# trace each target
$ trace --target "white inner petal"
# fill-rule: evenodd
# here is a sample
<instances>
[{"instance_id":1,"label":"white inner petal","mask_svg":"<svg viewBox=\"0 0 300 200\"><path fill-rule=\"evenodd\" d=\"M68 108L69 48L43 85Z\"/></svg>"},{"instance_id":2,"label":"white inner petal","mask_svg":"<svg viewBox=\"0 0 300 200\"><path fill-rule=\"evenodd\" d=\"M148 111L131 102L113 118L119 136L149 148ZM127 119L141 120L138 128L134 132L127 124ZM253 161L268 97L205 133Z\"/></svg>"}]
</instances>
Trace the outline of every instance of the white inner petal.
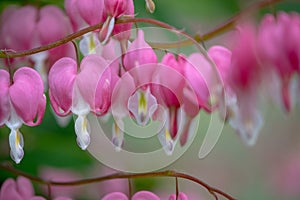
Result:
<instances>
[{"instance_id":1,"label":"white inner petal","mask_svg":"<svg viewBox=\"0 0 300 200\"><path fill-rule=\"evenodd\" d=\"M24 146L24 142L23 137L19 129L11 129L11 131L9 137L9 143L11 151L10 152L11 157L18 165L22 159L24 155L23 146Z\"/></svg>"},{"instance_id":2,"label":"white inner petal","mask_svg":"<svg viewBox=\"0 0 300 200\"><path fill-rule=\"evenodd\" d=\"M123 127L119 127L119 125L123 126L123 122L119 121L118 123L114 122L113 121L112 130L112 142L115 147L115 149L117 152L121 151L123 143L124 143L124 134L122 130L123 130Z\"/></svg>"},{"instance_id":3,"label":"white inner petal","mask_svg":"<svg viewBox=\"0 0 300 200\"><path fill-rule=\"evenodd\" d=\"M242 116L242 115L239 108L234 117L229 120L229 124L236 130L241 137L242 139L245 143L246 144L250 146L255 144L258 135L262 127L264 122L263 118L261 114L258 110L254 110L246 116Z\"/></svg>"},{"instance_id":4,"label":"white inner petal","mask_svg":"<svg viewBox=\"0 0 300 200\"><path fill-rule=\"evenodd\" d=\"M151 94L149 86L146 90L139 89L129 98L128 103L128 107L129 111L133 114L136 120L139 125L144 126L148 123L158 106L156 98Z\"/></svg>"},{"instance_id":5,"label":"white inner petal","mask_svg":"<svg viewBox=\"0 0 300 200\"><path fill-rule=\"evenodd\" d=\"M79 115L75 122L75 130L77 137L77 142L79 146L82 150L85 150L88 146L90 143L90 126L89 122L86 117L85 115Z\"/></svg>"},{"instance_id":6,"label":"white inner petal","mask_svg":"<svg viewBox=\"0 0 300 200\"><path fill-rule=\"evenodd\" d=\"M90 111L90 107L88 103L84 100L78 88L75 83L74 92L73 90L72 106L71 111L76 115L78 115L78 117L75 121L75 130L77 137L77 142L79 146L82 150L86 149L90 143L90 125L86 117L89 113Z\"/></svg>"},{"instance_id":7,"label":"white inner petal","mask_svg":"<svg viewBox=\"0 0 300 200\"><path fill-rule=\"evenodd\" d=\"M11 104L10 102L10 112L11 110L10 116L7 122L6 123L7 126L11 129L15 129L15 130L20 128L22 126L23 122L23 121L17 114L14 108Z\"/></svg>"},{"instance_id":8,"label":"white inner petal","mask_svg":"<svg viewBox=\"0 0 300 200\"><path fill-rule=\"evenodd\" d=\"M168 115L166 110L164 114L167 118L165 125L160 132L159 131L158 138L167 156L168 155L172 155L175 148L176 142L177 144L177 139L174 141L171 137L171 135L169 131L170 130L169 117L167 117Z\"/></svg>"},{"instance_id":9,"label":"white inner petal","mask_svg":"<svg viewBox=\"0 0 300 200\"><path fill-rule=\"evenodd\" d=\"M103 45L105 45L108 41L113 31L115 24L115 18L113 17L108 17L103 27L106 28L107 25L107 31L106 35L104 39L101 43Z\"/></svg>"},{"instance_id":10,"label":"white inner petal","mask_svg":"<svg viewBox=\"0 0 300 200\"><path fill-rule=\"evenodd\" d=\"M75 85L72 100L72 106L71 111L75 114L79 116L80 115L86 115L90 112L90 108L89 104L85 101L80 92L78 88L75 83Z\"/></svg>"},{"instance_id":11,"label":"white inner petal","mask_svg":"<svg viewBox=\"0 0 300 200\"><path fill-rule=\"evenodd\" d=\"M96 52L96 48L100 43L99 39L97 37L94 33L88 33L84 35L83 36L82 40L80 40L79 44L79 48L81 52L84 56L91 54L95 54Z\"/></svg>"}]
</instances>

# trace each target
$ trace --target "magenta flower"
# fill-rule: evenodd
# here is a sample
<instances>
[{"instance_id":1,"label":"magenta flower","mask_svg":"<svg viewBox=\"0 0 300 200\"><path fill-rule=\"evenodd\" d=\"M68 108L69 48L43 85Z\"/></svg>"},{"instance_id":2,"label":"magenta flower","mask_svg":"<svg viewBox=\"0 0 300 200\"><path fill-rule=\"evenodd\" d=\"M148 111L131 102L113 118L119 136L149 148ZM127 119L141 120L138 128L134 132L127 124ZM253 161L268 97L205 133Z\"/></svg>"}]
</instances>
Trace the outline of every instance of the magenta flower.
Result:
<instances>
[{"instance_id":1,"label":"magenta flower","mask_svg":"<svg viewBox=\"0 0 300 200\"><path fill-rule=\"evenodd\" d=\"M222 119L226 120L230 118L234 114L232 109L236 106L236 96L230 85L230 76L232 52L228 49L222 46L213 46L208 50L208 54L210 58L214 61L216 67L219 74L219 80L222 81L217 84L222 84L216 87L222 89L224 89L224 91L221 90L217 91L217 102L219 111L221 115Z\"/></svg>"},{"instance_id":2,"label":"magenta flower","mask_svg":"<svg viewBox=\"0 0 300 200\"><path fill-rule=\"evenodd\" d=\"M54 6L48 6L42 7L39 11L36 7L30 6L26 6L22 7L6 7L8 11L3 13L2 18L3 22L0 29L1 41L1 48L10 49L17 51L30 49L39 46L48 44L57 40L61 39L71 32L71 27L70 23L61 9ZM64 56L75 57L75 52L71 43L68 43L59 47L24 58L18 59L20 58L13 59L14 67L22 65L33 65L41 75L46 85L47 75L50 67L55 61ZM6 14L4 13L10 12L10 14Z\"/></svg>"},{"instance_id":3,"label":"magenta flower","mask_svg":"<svg viewBox=\"0 0 300 200\"><path fill-rule=\"evenodd\" d=\"M86 24L87 25L95 25L100 23L103 22L102 19L104 8L104 1L102 0L66 0L65 3L65 7L67 12L71 19L73 25L75 25L79 26L78 28L75 26L74 32L75 31L82 27L83 29L81 20L83 20ZM80 27L80 23L81 23L81 27Z\"/></svg>"},{"instance_id":4,"label":"magenta flower","mask_svg":"<svg viewBox=\"0 0 300 200\"><path fill-rule=\"evenodd\" d=\"M166 109L163 114L166 118L166 122L164 127L158 136L159 140L163 147L167 155L171 155L173 152L176 144L181 134L184 123L185 118L182 111L183 99L183 91L186 86L186 80L184 75L184 71L186 62L186 58L182 55L177 55L177 57L170 53L167 53L163 58L155 74L155 78L159 79L159 86L153 86L153 90L155 95L159 101Z\"/></svg>"},{"instance_id":5,"label":"magenta flower","mask_svg":"<svg viewBox=\"0 0 300 200\"><path fill-rule=\"evenodd\" d=\"M43 197L34 195L34 190L32 185L30 181L26 178L22 177L18 177L16 181L12 179L7 179L2 185L0 191L0 200L47 200ZM70 198L64 197L58 197L53 200L71 200Z\"/></svg>"},{"instance_id":6,"label":"magenta flower","mask_svg":"<svg viewBox=\"0 0 300 200\"><path fill-rule=\"evenodd\" d=\"M257 40L255 27L249 24L239 27L235 37L235 42L232 53L225 48L217 47L212 48L209 52L209 54L215 62L220 75L223 80L225 91L225 102L221 101L219 105L222 115L229 120L230 125L235 129L242 139L247 145L253 145L255 142L263 123L263 119L258 107L260 86L262 78L262 69L259 61L257 57ZM224 109L228 111L228 113L224 113Z\"/></svg>"},{"instance_id":7,"label":"magenta flower","mask_svg":"<svg viewBox=\"0 0 300 200\"><path fill-rule=\"evenodd\" d=\"M26 67L22 67L16 71L13 78L12 83L10 83L10 78L8 72L4 70L0 70L0 83L1 87L0 98L0 126L4 124L11 129L9 138L9 142L11 150L11 156L13 160L17 163L19 163L23 157L24 154L23 149L23 137L19 129L23 123L29 126L35 126L40 124L42 120L44 114L46 103L46 98L44 94L43 95L44 88L42 80L39 74L34 70L30 68Z\"/></svg>"},{"instance_id":8,"label":"magenta flower","mask_svg":"<svg viewBox=\"0 0 300 200\"><path fill-rule=\"evenodd\" d=\"M275 81L280 83L279 86L279 90L281 94L281 98L280 102L284 107L284 108L288 113L290 111L292 106L291 103L291 83L293 75L300 72L300 43L299 39L300 29L300 18L299 14L295 13L289 13L280 12L276 18L272 15L267 15L263 18L259 28L258 40L260 45L259 50L260 57L262 61L270 72L275 72L276 76L277 76ZM274 83L271 87L274 87Z\"/></svg>"},{"instance_id":9,"label":"magenta flower","mask_svg":"<svg viewBox=\"0 0 300 200\"><path fill-rule=\"evenodd\" d=\"M160 200L160 198L155 194L151 192L147 191L141 191L136 193L132 196L131 200ZM103 200L129 200L127 196L125 194L118 192L115 192L108 194L101 199Z\"/></svg>"},{"instance_id":10,"label":"magenta flower","mask_svg":"<svg viewBox=\"0 0 300 200\"><path fill-rule=\"evenodd\" d=\"M73 29L73 31L77 31L81 29L90 25L95 25L104 22L103 16L104 6L104 1L102 0L66 0L65 3L65 8L68 15L71 21ZM80 49L83 54L83 55L94 54L96 48L100 43L99 38L98 40L97 32L91 32L84 35L79 44Z\"/></svg>"},{"instance_id":11,"label":"magenta flower","mask_svg":"<svg viewBox=\"0 0 300 200\"><path fill-rule=\"evenodd\" d=\"M110 107L111 101L111 95L113 87L112 74L107 62L100 56L96 55L87 55L82 61L80 65L80 72L77 72L77 65L76 61L70 58L63 58L57 61L50 70L49 77L49 94L52 106L55 112L59 115L63 116L67 115L71 112L78 116L75 122L75 129L78 144L82 149L86 149L90 142L89 129L89 123L86 116L91 112L100 116L106 114Z\"/></svg>"},{"instance_id":12,"label":"magenta flower","mask_svg":"<svg viewBox=\"0 0 300 200\"><path fill-rule=\"evenodd\" d=\"M210 89L212 85L212 81L213 67L209 62L202 54L198 53L195 53L190 55L187 59L186 65L184 69L185 69L185 76L191 86L197 97L198 104L199 108L203 108L208 111L212 110L211 109L209 105L210 101L210 94L211 96L209 89Z\"/></svg>"},{"instance_id":13,"label":"magenta flower","mask_svg":"<svg viewBox=\"0 0 300 200\"><path fill-rule=\"evenodd\" d=\"M215 77L216 75L213 69L213 66L205 56L199 53L193 53L187 58L185 63L184 70L184 75L186 79L186 85L183 90L183 108L185 116L184 115L185 120L182 126L182 131L181 135L180 140L181 145L184 145L192 134L190 128L193 119L199 112L202 108L208 112L212 111L211 99L214 94L215 86Z\"/></svg>"},{"instance_id":14,"label":"magenta flower","mask_svg":"<svg viewBox=\"0 0 300 200\"><path fill-rule=\"evenodd\" d=\"M115 35L115 38L120 41L124 40L128 40L130 36L130 30L132 26L132 23L120 24L115 24L116 19L121 18L119 17L127 16L134 17L134 7L133 0L104 0L105 11L103 17L104 15L105 22L99 34L100 40L104 45L107 42L111 35Z\"/></svg>"},{"instance_id":15,"label":"magenta flower","mask_svg":"<svg viewBox=\"0 0 300 200\"><path fill-rule=\"evenodd\" d=\"M120 150L123 143L123 126L123 121L125 117L130 116L134 117L136 121L139 125L144 126L149 122L157 106L156 98L152 95L150 85L148 84L152 83L152 75L155 70L155 66L157 63L157 58L155 53L151 47L145 42L143 31L139 31L137 38L131 43L124 57L124 68L128 71L122 74L121 81L122 84L117 84L114 94L115 94L113 102L112 111L115 121L112 128L112 141L116 148L116 150ZM115 62L112 62L113 68L115 68ZM124 90L124 85L127 88Z\"/></svg>"},{"instance_id":16,"label":"magenta flower","mask_svg":"<svg viewBox=\"0 0 300 200\"><path fill-rule=\"evenodd\" d=\"M157 63L157 58L155 53L151 47L145 42L144 37L144 33L140 30L137 37L130 45L124 57L124 66L127 71L131 74L134 80L134 84L137 89L133 95L129 98L128 103L128 110L132 113L138 124L144 126L147 124L156 108L155 107L157 104L156 98L151 94L151 90L149 84L145 85L142 83L151 83L152 75L154 71L154 68L148 68L149 70L145 69L148 67L142 66L149 64ZM147 76L145 76L145 70L147 70Z\"/></svg>"}]
</instances>

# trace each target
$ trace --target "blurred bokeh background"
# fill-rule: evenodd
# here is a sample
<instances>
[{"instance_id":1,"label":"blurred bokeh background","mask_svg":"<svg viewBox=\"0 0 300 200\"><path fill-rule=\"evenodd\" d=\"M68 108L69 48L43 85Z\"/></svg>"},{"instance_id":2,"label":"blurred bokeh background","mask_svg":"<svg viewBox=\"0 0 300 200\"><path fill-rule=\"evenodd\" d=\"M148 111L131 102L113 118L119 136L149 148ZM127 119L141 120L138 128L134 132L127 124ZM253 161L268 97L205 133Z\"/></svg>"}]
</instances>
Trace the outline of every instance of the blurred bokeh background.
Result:
<instances>
[{"instance_id":1,"label":"blurred bokeh background","mask_svg":"<svg viewBox=\"0 0 300 200\"><path fill-rule=\"evenodd\" d=\"M238 136L229 125L225 125L220 139L211 153L205 158L200 160L198 156L199 148L202 142L210 118L205 112L201 111L201 123L194 142L185 154L168 168L191 174L239 199L248 200L258 199L266 200L270 199L275 200L289 199L294 200L300 199L300 106L295 106L291 113L284 113L278 105L270 103L263 103L263 110L265 123L257 142L254 146L250 147L245 146ZM23 126L21 130L25 140L25 156L21 163L14 167L28 173L40 176L48 168L72 171L75 178L83 178L102 175L110 172L87 152L79 149L75 140L73 119L64 129L58 126L48 104L47 110L41 125L34 128ZM191 34L200 33L206 33L228 20L229 18L257 1L229 0L188 0L184 1L174 0L156 0L156 10L154 14L150 14L145 11L145 2L141 0L135 0L135 11L138 17L145 17L154 18L170 24ZM167 193L174 193L175 183L173 179L165 178L144 179L134 180L135 190L148 189L154 191L163 196ZM195 197L191 200L212 199L203 188L184 180L180 180L180 190ZM63 1L47 0L1 0L0 5L1 13L7 5L15 4L19 5L32 4L38 6L43 6L49 4L54 4L63 8ZM300 4L295 1L286 1L261 10L255 13L255 18L259 19L263 13L279 10L300 12ZM9 129L3 126L0 130L0 162L10 161L8 142ZM98 187L90 186L86 187L86 193L82 193L80 199L87 199L91 198L100 199L105 190L103 185ZM208 46L215 44L226 44L225 34L204 43ZM6 171L0 171L0 179L2 183L7 177L15 177ZM127 186L127 182L117 183L125 186L115 187L126 192ZM38 189L38 193L42 193L42 189Z\"/></svg>"}]
</instances>

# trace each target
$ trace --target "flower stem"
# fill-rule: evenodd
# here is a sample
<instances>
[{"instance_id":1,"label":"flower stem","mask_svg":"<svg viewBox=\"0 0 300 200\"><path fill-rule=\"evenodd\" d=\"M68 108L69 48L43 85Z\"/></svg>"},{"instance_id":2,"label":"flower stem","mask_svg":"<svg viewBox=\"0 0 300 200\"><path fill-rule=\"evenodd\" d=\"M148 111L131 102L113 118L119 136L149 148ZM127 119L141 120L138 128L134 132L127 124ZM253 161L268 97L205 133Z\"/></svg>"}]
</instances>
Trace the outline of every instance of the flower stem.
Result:
<instances>
[{"instance_id":1,"label":"flower stem","mask_svg":"<svg viewBox=\"0 0 300 200\"><path fill-rule=\"evenodd\" d=\"M134 179L138 178L159 177L172 177L185 179L193 182L198 184L206 189L209 193L215 197L215 199L219 199L217 195L220 195L224 197L229 200L235 200L235 198L228 194L216 188L211 186L203 181L197 178L190 175L172 170L163 171L159 172L152 172L135 174L129 173L121 173L123 172L115 173L110 175L93 178L86 179L82 179L73 181L60 182L56 181L47 181L41 178L34 176L33 176L22 171L18 170L7 164L0 164L0 169L13 173L13 174L23 176L31 180L40 184L54 186L74 186L83 185L101 182L114 179Z\"/></svg>"},{"instance_id":2,"label":"flower stem","mask_svg":"<svg viewBox=\"0 0 300 200\"><path fill-rule=\"evenodd\" d=\"M11 52L5 52L5 50L0 50L0 58L13 58L26 56L30 55L51 49L61 45L69 42L89 32L97 30L102 28L103 23L101 23L96 25L88 27L67 36L62 39L49 44L28 50L23 51ZM284 0L265 0L267 1L260 2L248 7L225 22L213 30L205 34L201 35L194 35L194 40L200 43L207 40L211 39L224 32L232 28L239 19L247 13L252 12L257 9L259 9L270 6L276 3L283 1ZM143 23L147 23L162 27L185 35L183 31L181 31L170 25L160 21L154 19L142 18L125 18L123 19L119 19L115 22L118 24L123 23L136 23L140 22ZM180 43L180 46L187 46L193 43L189 40L183 40L178 42L172 43L152 43L152 48L176 48Z\"/></svg>"}]
</instances>

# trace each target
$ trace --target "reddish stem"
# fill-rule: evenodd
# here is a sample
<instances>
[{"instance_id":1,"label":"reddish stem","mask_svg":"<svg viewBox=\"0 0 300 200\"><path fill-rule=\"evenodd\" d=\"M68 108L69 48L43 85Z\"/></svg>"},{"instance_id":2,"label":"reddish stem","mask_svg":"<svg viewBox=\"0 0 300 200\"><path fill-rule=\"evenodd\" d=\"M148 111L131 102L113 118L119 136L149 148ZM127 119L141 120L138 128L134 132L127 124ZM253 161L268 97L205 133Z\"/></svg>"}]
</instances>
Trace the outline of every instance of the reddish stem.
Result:
<instances>
[{"instance_id":1,"label":"reddish stem","mask_svg":"<svg viewBox=\"0 0 300 200\"><path fill-rule=\"evenodd\" d=\"M14 52L8 52L5 50L0 50L0 58L13 58L27 56L54 48L71 41L89 32L97 30L102 28L102 23L96 25L88 27L79 31L69 35L60 40L54 42L47 45L35 48L29 50ZM201 36L196 34L193 38L198 42L202 42L206 40L210 39L224 32L233 27L236 22L242 16L246 13L252 12L253 10L266 7L282 1L284 0L269 0L267 1L263 1L248 7L243 11L237 14L215 29ZM189 35L177 29L170 25L160 21L154 19L140 18L125 18L123 19L118 19L116 22L117 24L122 23L135 23L140 22L147 23L155 25L180 33L189 37ZM181 46L191 45L193 43L189 40L184 40L179 42L166 44L153 44L153 48L169 48L178 47L178 43Z\"/></svg>"}]
</instances>

